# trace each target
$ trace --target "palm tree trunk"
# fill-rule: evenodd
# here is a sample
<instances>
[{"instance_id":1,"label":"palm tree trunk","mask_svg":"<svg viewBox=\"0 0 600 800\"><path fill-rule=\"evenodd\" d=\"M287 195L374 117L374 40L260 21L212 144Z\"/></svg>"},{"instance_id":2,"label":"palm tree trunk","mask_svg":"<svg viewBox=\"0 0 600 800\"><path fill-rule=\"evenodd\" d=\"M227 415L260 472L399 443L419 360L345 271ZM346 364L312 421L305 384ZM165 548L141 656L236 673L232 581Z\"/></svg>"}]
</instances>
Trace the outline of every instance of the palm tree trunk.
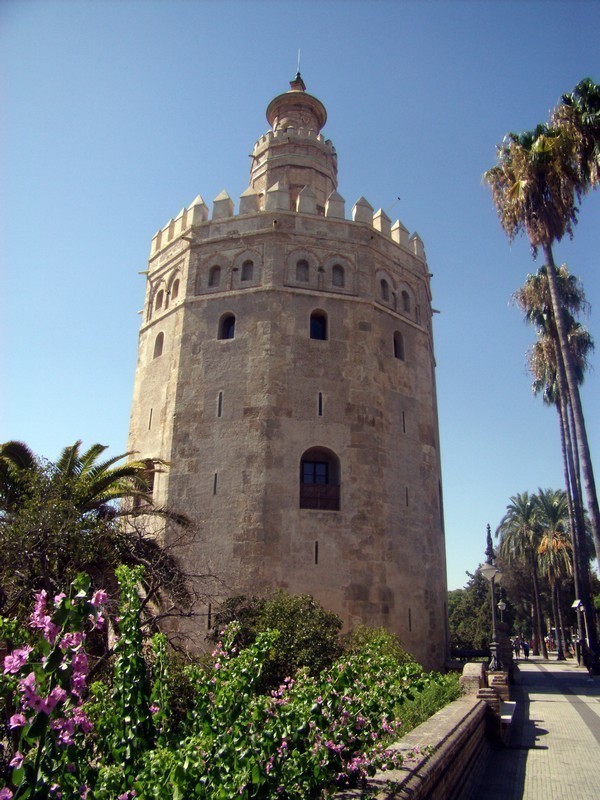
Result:
<instances>
[{"instance_id":1,"label":"palm tree trunk","mask_svg":"<svg viewBox=\"0 0 600 800\"><path fill-rule=\"evenodd\" d=\"M564 653L563 640L559 617L558 606L558 595L556 578L552 582L551 594L552 596L552 605L554 625L556 634L557 658L558 661L566 660Z\"/></svg>"},{"instance_id":2,"label":"palm tree trunk","mask_svg":"<svg viewBox=\"0 0 600 800\"><path fill-rule=\"evenodd\" d=\"M543 248L546 259L547 271L552 305L557 328L561 354L566 373L570 399L572 406L578 445L580 456L591 526L597 561L600 568L600 513L591 458L577 379L570 351L562 307L560 303L555 262L551 245L546 243Z\"/></svg>"},{"instance_id":3,"label":"palm tree trunk","mask_svg":"<svg viewBox=\"0 0 600 800\"><path fill-rule=\"evenodd\" d=\"M537 562L535 557L532 562L533 597L535 608L535 628L536 638L542 653L543 658L547 659L548 655L546 643L543 633L543 627L541 607L539 585L537 570Z\"/></svg>"}]
</instances>

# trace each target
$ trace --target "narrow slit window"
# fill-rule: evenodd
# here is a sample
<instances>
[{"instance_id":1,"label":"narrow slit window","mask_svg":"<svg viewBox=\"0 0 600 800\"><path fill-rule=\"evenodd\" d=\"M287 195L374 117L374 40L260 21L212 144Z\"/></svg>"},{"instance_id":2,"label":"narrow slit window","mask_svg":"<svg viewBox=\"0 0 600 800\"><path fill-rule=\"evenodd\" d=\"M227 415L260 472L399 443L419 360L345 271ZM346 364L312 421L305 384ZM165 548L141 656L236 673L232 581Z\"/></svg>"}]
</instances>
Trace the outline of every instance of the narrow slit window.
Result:
<instances>
[{"instance_id":1,"label":"narrow slit window","mask_svg":"<svg viewBox=\"0 0 600 800\"><path fill-rule=\"evenodd\" d=\"M390 296L389 284L386 279L380 279L380 285L381 297L384 302L389 302Z\"/></svg>"},{"instance_id":2,"label":"narrow slit window","mask_svg":"<svg viewBox=\"0 0 600 800\"><path fill-rule=\"evenodd\" d=\"M402 411L402 423L403 433L406 433L406 424L405 413L406 412Z\"/></svg>"},{"instance_id":3,"label":"narrow slit window","mask_svg":"<svg viewBox=\"0 0 600 800\"><path fill-rule=\"evenodd\" d=\"M332 285L338 287L344 287L345 281L344 269L341 265L337 264L332 267Z\"/></svg>"},{"instance_id":4,"label":"narrow slit window","mask_svg":"<svg viewBox=\"0 0 600 800\"><path fill-rule=\"evenodd\" d=\"M148 422L148 430L151 430L152 424L153 410L152 406L149 411Z\"/></svg>"},{"instance_id":5,"label":"narrow slit window","mask_svg":"<svg viewBox=\"0 0 600 800\"><path fill-rule=\"evenodd\" d=\"M225 314L220 322L219 329L219 334L218 338L222 340L233 339L235 336L235 327L236 319L233 314Z\"/></svg>"},{"instance_id":6,"label":"narrow slit window","mask_svg":"<svg viewBox=\"0 0 600 800\"><path fill-rule=\"evenodd\" d=\"M217 493L217 489L218 473L214 473L213 484L213 495L216 495Z\"/></svg>"},{"instance_id":7,"label":"narrow slit window","mask_svg":"<svg viewBox=\"0 0 600 800\"><path fill-rule=\"evenodd\" d=\"M327 317L324 312L316 311L311 314L310 321L310 338L318 340L327 340L328 336L327 325Z\"/></svg>"},{"instance_id":8,"label":"narrow slit window","mask_svg":"<svg viewBox=\"0 0 600 800\"><path fill-rule=\"evenodd\" d=\"M219 286L221 279L221 269L219 265L213 266L210 270L209 275L208 286L213 288Z\"/></svg>"},{"instance_id":9,"label":"narrow slit window","mask_svg":"<svg viewBox=\"0 0 600 800\"><path fill-rule=\"evenodd\" d=\"M309 282L309 265L306 260L302 259L297 262L296 267L296 281L305 283Z\"/></svg>"},{"instance_id":10,"label":"narrow slit window","mask_svg":"<svg viewBox=\"0 0 600 800\"><path fill-rule=\"evenodd\" d=\"M315 565L319 564L318 563L319 553L319 542L315 541L314 553Z\"/></svg>"},{"instance_id":11,"label":"narrow slit window","mask_svg":"<svg viewBox=\"0 0 600 800\"><path fill-rule=\"evenodd\" d=\"M207 617L207 628L209 631L212 627L212 604L210 603L208 604Z\"/></svg>"},{"instance_id":12,"label":"narrow slit window","mask_svg":"<svg viewBox=\"0 0 600 800\"><path fill-rule=\"evenodd\" d=\"M397 331L394 334L393 343L394 353L394 357L400 360L405 360L405 353L404 340L401 332Z\"/></svg>"},{"instance_id":13,"label":"narrow slit window","mask_svg":"<svg viewBox=\"0 0 600 800\"><path fill-rule=\"evenodd\" d=\"M247 259L242 265L241 277L241 281L245 282L246 281L251 281L253 278L253 270L254 268L253 261Z\"/></svg>"},{"instance_id":14,"label":"narrow slit window","mask_svg":"<svg viewBox=\"0 0 600 800\"><path fill-rule=\"evenodd\" d=\"M161 356L163 352L164 344L164 333L160 332L157 336L155 341L153 353L153 358L155 359Z\"/></svg>"},{"instance_id":15,"label":"narrow slit window","mask_svg":"<svg viewBox=\"0 0 600 800\"><path fill-rule=\"evenodd\" d=\"M221 390L218 394L217 405L217 417L222 417L223 405L223 393Z\"/></svg>"},{"instance_id":16,"label":"narrow slit window","mask_svg":"<svg viewBox=\"0 0 600 800\"><path fill-rule=\"evenodd\" d=\"M406 487L405 492L405 501L407 508L409 505L409 491L408 487Z\"/></svg>"},{"instance_id":17,"label":"narrow slit window","mask_svg":"<svg viewBox=\"0 0 600 800\"><path fill-rule=\"evenodd\" d=\"M323 396L321 392L319 392L318 395L318 415L319 417L323 416Z\"/></svg>"}]
</instances>

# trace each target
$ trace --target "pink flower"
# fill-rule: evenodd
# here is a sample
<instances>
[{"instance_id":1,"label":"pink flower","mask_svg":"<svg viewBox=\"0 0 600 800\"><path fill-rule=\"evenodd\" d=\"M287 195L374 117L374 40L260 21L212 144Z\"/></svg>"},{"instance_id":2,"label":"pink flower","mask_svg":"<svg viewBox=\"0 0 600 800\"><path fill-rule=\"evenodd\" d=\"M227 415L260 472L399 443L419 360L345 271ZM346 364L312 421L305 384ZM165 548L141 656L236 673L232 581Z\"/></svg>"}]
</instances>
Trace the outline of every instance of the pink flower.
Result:
<instances>
[{"instance_id":1,"label":"pink flower","mask_svg":"<svg viewBox=\"0 0 600 800\"><path fill-rule=\"evenodd\" d=\"M33 650L32 646L27 645L25 647L15 650L4 658L4 674L16 674L23 665L27 662L29 655Z\"/></svg>"},{"instance_id":2,"label":"pink flower","mask_svg":"<svg viewBox=\"0 0 600 800\"><path fill-rule=\"evenodd\" d=\"M57 608L66 596L65 592L61 592L54 597L54 604Z\"/></svg>"},{"instance_id":3,"label":"pink flower","mask_svg":"<svg viewBox=\"0 0 600 800\"><path fill-rule=\"evenodd\" d=\"M63 636L61 640L60 645L61 650L65 651L68 649L76 649L81 646L83 640L83 636L81 632L73 632L71 633L67 633Z\"/></svg>"},{"instance_id":4,"label":"pink flower","mask_svg":"<svg viewBox=\"0 0 600 800\"><path fill-rule=\"evenodd\" d=\"M108 600L108 596L105 590L99 588L94 594L91 600L91 603L96 606L106 604Z\"/></svg>"},{"instance_id":5,"label":"pink flower","mask_svg":"<svg viewBox=\"0 0 600 800\"><path fill-rule=\"evenodd\" d=\"M6 787L0 790L0 800L11 800L9 799L13 797L13 794L11 790Z\"/></svg>"},{"instance_id":6,"label":"pink flower","mask_svg":"<svg viewBox=\"0 0 600 800\"><path fill-rule=\"evenodd\" d=\"M14 729L19 727L23 727L27 722L26 717L21 713L17 713L10 717L9 724L9 729Z\"/></svg>"},{"instance_id":7,"label":"pink flower","mask_svg":"<svg viewBox=\"0 0 600 800\"><path fill-rule=\"evenodd\" d=\"M9 766L17 768L17 769L21 767L22 763L23 763L24 757L20 752L21 751L16 751L16 752L13 758L9 763Z\"/></svg>"},{"instance_id":8,"label":"pink flower","mask_svg":"<svg viewBox=\"0 0 600 800\"><path fill-rule=\"evenodd\" d=\"M160 706L154 703L150 705L149 709L152 714L155 714L159 712L160 710Z\"/></svg>"}]
</instances>

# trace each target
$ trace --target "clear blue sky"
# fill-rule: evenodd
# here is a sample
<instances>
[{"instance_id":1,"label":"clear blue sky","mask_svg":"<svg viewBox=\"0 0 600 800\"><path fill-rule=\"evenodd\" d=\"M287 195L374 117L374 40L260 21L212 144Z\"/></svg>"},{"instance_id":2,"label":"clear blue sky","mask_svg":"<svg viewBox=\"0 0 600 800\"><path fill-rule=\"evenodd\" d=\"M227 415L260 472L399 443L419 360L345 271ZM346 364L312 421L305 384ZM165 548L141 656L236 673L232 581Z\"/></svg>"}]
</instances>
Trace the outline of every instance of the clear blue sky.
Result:
<instances>
[{"instance_id":1,"label":"clear blue sky","mask_svg":"<svg viewBox=\"0 0 600 800\"><path fill-rule=\"evenodd\" d=\"M459 588L484 557L486 522L496 527L512 493L563 484L556 414L531 396L524 354L533 337L508 300L534 266L525 240L508 245L480 176L495 161L495 145L508 130L525 130L546 119L549 109L584 76L600 79L599 2L422 2L332 1L84 2L6 0L0 3L0 61L3 131L0 143L0 318L2 322L0 440L23 439L39 454L52 458L77 439L108 444L113 454L125 451L144 283L150 237L200 193L209 204L224 187L236 201L247 186L252 145L268 128L264 113L270 99L288 88L301 47L303 79L329 110L325 132L338 149L340 188L348 211L362 194L376 208L392 209L389 213L423 238L433 279L434 323L445 502L449 588ZM600 194L585 199L574 241L562 243L555 255L582 278L592 306L600 306ZM598 370L587 377L584 398L593 455L600 447ZM597 311L587 323L598 342L600 333Z\"/></svg>"}]
</instances>

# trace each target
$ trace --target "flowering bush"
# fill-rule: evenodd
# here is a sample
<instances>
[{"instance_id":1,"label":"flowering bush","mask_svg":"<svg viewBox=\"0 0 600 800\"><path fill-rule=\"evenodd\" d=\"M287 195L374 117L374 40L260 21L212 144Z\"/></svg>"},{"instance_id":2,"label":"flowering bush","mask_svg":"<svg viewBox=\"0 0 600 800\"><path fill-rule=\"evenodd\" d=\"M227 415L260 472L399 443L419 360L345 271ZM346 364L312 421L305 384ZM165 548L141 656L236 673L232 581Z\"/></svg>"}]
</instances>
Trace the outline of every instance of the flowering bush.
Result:
<instances>
[{"instance_id":1,"label":"flowering bush","mask_svg":"<svg viewBox=\"0 0 600 800\"><path fill-rule=\"evenodd\" d=\"M91 770L84 752L84 739L91 729L91 724L83 708L89 662L84 648L87 631L103 626L102 606L106 600L106 593L99 591L89 598L90 583L87 576L81 575L72 583L69 595L59 593L50 605L45 591L39 592L29 624L34 636L33 643L23 644L4 657L2 685L5 707L9 712L8 725L11 738L8 782L0 791L1 800L13 798L87 797Z\"/></svg>"},{"instance_id":2,"label":"flowering bush","mask_svg":"<svg viewBox=\"0 0 600 800\"><path fill-rule=\"evenodd\" d=\"M90 800L163 800L227 800L231 797L291 800L324 798L343 786L359 784L378 769L398 766L401 756L387 747L412 699L434 685L437 699L448 699L448 690L439 677L424 675L415 662L398 663L397 654L375 636L314 676L305 668L268 693L260 692L263 670L280 635L278 631L262 632L251 646L238 650L239 625L230 625L213 653L211 666L191 666L185 673L190 700L186 718L176 722L172 714L172 681L164 636L154 637L152 652L144 649L140 628L139 571L122 568L118 573L121 590L121 604L111 682L93 684L86 702L88 666L84 647L88 629L102 625L102 592L88 599L89 581L80 575L68 595L57 595L51 608L44 593L38 595L30 623L32 638L22 638L4 660L3 690L13 739L7 783L0 791L0 798L86 798Z\"/></svg>"}]
</instances>

